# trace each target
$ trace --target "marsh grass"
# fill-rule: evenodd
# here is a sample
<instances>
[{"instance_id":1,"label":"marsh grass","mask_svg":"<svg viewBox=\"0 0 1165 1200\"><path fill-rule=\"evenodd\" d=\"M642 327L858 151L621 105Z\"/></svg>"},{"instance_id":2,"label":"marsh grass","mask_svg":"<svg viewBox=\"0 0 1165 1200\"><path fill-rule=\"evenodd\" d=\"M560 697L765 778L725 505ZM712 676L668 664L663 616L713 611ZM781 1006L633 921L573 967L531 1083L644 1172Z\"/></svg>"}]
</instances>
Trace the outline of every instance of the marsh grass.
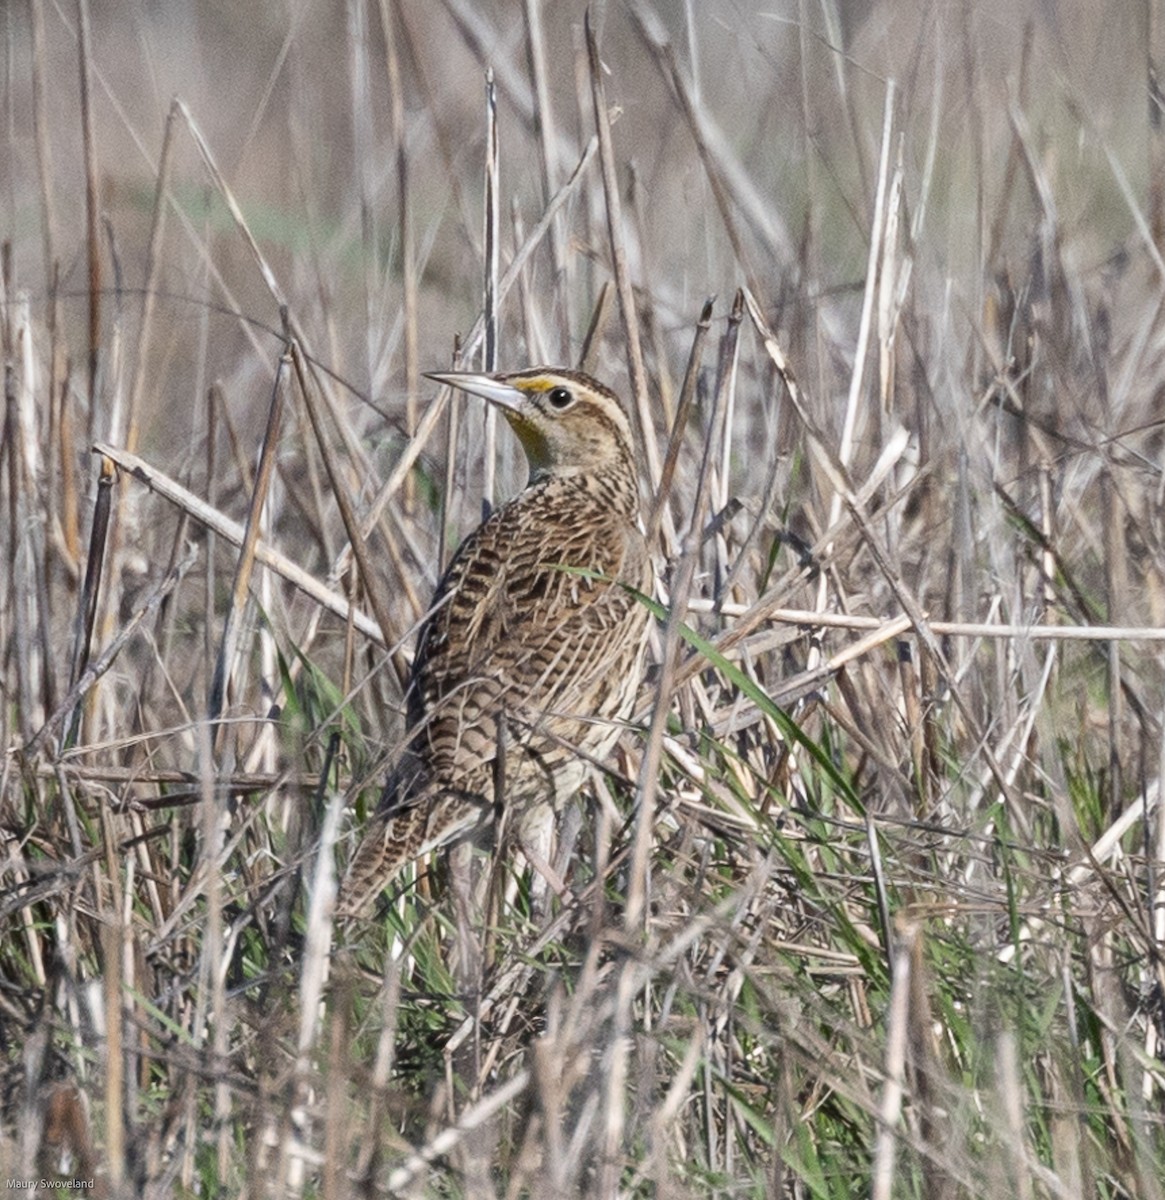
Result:
<instances>
[{"instance_id":1,"label":"marsh grass","mask_svg":"<svg viewBox=\"0 0 1165 1200\"><path fill-rule=\"evenodd\" d=\"M293 20L266 10L250 24L209 4L130 18L32 3L6 12L3 505L0 1031L3 1066L0 1178L94 1180L101 1195L984 1197L1158 1198L1165 1194L1165 809L1162 805L1161 330L1165 196L1159 92L1145 98L1165 55L1158 14L1108 21L1090 7L872 5L861 22L840 6L600 6L589 15L550 6L309 5ZM373 921L333 927L334 885L399 743L409 648L442 562L483 510L522 485L521 454L472 407L426 387L419 371L477 359L488 342L503 366L578 361L620 387L640 429L647 522L661 570L647 678L620 748L562 819L545 888L505 834L492 856L467 847L423 865ZM485 239L486 64L496 84L495 227ZM456 870L479 878L492 899L471 930L448 885Z\"/></svg>"}]
</instances>

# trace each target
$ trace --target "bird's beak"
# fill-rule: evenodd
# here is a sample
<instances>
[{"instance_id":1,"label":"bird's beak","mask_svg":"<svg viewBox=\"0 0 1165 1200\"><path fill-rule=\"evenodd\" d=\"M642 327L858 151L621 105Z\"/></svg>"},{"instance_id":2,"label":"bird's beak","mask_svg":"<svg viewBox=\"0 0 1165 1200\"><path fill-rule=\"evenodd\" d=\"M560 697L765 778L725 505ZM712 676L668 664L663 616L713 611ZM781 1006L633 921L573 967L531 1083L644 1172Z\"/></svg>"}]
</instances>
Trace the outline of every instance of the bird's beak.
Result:
<instances>
[{"instance_id":1,"label":"bird's beak","mask_svg":"<svg viewBox=\"0 0 1165 1200\"><path fill-rule=\"evenodd\" d=\"M526 397L521 390L509 384L499 381L496 377L486 374L466 372L426 372L425 377L432 380L481 397L505 410L517 413Z\"/></svg>"}]
</instances>

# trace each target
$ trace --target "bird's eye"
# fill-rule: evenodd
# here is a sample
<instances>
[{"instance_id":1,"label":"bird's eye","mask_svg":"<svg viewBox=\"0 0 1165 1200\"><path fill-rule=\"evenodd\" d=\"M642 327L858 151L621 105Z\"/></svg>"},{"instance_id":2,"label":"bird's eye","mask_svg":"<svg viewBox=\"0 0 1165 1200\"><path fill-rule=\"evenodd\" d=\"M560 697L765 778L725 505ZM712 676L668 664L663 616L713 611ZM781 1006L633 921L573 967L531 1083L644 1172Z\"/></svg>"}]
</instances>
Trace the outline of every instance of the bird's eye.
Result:
<instances>
[{"instance_id":1,"label":"bird's eye","mask_svg":"<svg viewBox=\"0 0 1165 1200\"><path fill-rule=\"evenodd\" d=\"M574 397L569 389L560 386L554 388L547 393L547 400L552 407L558 410L563 410L570 406L574 401Z\"/></svg>"}]
</instances>

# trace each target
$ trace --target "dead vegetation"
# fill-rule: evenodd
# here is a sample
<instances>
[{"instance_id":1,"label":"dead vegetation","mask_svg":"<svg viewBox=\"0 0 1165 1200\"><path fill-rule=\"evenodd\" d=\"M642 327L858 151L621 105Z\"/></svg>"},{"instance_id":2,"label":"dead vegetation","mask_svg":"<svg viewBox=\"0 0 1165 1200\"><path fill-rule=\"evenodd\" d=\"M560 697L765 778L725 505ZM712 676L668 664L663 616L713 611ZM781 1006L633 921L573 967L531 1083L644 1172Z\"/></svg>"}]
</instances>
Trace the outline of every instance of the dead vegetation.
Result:
<instances>
[{"instance_id":1,"label":"dead vegetation","mask_svg":"<svg viewBox=\"0 0 1165 1200\"><path fill-rule=\"evenodd\" d=\"M1092 7L872 5L860 21L844 6L616 5L582 9L386 0L239 16L208 3L128 17L33 1L5 15L3 343L0 858L1 1178L95 1180L94 1194L1161 1198L1165 1191L1165 849L1160 415L1165 178L1157 73L1165 38L1155 9L1111 20ZM634 726L563 823L547 906L511 845L469 861L499 885L473 988L457 985L458 920L438 861L399 904L353 932L332 928L333 885L396 745L410 642L442 563L482 509L521 484L521 453L474 405L435 394L419 372L493 354L500 366L578 362L618 387L636 416L661 587L648 675Z\"/></svg>"}]
</instances>

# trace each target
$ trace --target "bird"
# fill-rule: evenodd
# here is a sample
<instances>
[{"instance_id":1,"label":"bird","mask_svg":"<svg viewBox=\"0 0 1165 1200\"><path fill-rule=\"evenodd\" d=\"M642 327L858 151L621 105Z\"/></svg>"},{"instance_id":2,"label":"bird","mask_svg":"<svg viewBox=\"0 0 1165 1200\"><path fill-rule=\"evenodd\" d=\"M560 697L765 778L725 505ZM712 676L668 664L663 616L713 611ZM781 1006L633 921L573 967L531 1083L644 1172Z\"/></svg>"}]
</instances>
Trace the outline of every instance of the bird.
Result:
<instances>
[{"instance_id":1,"label":"bird","mask_svg":"<svg viewBox=\"0 0 1165 1200\"><path fill-rule=\"evenodd\" d=\"M630 422L615 392L586 374L569 368L534 367L511 373L430 372L428 378L484 399L502 413L526 453L530 473L524 490L498 508L461 543L439 583L418 638L406 694L406 744L351 860L337 899L338 918L364 916L406 865L436 850L491 830L501 814L561 808L583 783L590 763L608 757L634 704L647 640L654 571L639 518L639 477Z\"/></svg>"}]
</instances>

